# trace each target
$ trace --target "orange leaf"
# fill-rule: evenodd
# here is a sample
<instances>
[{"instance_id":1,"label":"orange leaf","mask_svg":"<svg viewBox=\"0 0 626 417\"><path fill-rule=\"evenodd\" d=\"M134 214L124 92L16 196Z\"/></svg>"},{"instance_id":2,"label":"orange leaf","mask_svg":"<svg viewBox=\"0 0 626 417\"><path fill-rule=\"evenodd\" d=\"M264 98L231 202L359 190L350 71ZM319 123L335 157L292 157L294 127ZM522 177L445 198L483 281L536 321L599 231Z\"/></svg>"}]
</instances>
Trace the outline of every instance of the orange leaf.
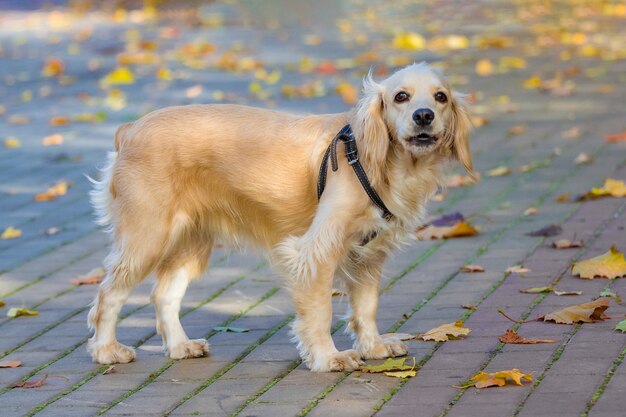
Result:
<instances>
[{"instance_id":1,"label":"orange leaf","mask_svg":"<svg viewBox=\"0 0 626 417\"><path fill-rule=\"evenodd\" d=\"M481 372L470 379L472 385L478 388L482 388L494 386L503 386L507 383L507 379L512 380L517 385L523 385L521 381L522 379L526 379L528 381L532 381L532 376L529 374L524 374L519 369L515 368L511 370L500 371L495 373L489 373Z\"/></svg>"},{"instance_id":2,"label":"orange leaf","mask_svg":"<svg viewBox=\"0 0 626 417\"><path fill-rule=\"evenodd\" d=\"M626 261L624 254L620 253L615 246L611 246L610 250L604 254L590 259L575 263L572 268L572 274L581 276L581 278L590 279L597 277L612 279L626 275Z\"/></svg>"},{"instance_id":3,"label":"orange leaf","mask_svg":"<svg viewBox=\"0 0 626 417\"><path fill-rule=\"evenodd\" d=\"M426 341L434 341L439 342L446 341L450 340L450 337L457 338L461 336L465 336L471 332L471 329L463 327L463 323L460 321L456 321L458 322L452 323L444 324L430 330L422 335L421 334L421 338Z\"/></svg>"},{"instance_id":4,"label":"orange leaf","mask_svg":"<svg viewBox=\"0 0 626 417\"><path fill-rule=\"evenodd\" d=\"M52 126L62 126L66 125L70 123L70 119L68 117L64 116L53 116L49 121L49 125Z\"/></svg>"},{"instance_id":5,"label":"orange leaf","mask_svg":"<svg viewBox=\"0 0 626 417\"><path fill-rule=\"evenodd\" d=\"M14 368L18 367L22 365L22 361L18 360L11 360L7 361L0 361L0 368Z\"/></svg>"},{"instance_id":6,"label":"orange leaf","mask_svg":"<svg viewBox=\"0 0 626 417\"><path fill-rule=\"evenodd\" d=\"M63 136L60 134L55 134L44 137L42 141L43 146L46 146L59 145L63 143Z\"/></svg>"},{"instance_id":7,"label":"orange leaf","mask_svg":"<svg viewBox=\"0 0 626 417\"><path fill-rule=\"evenodd\" d=\"M622 131L624 132L619 132L621 133L607 135L604 137L605 141L610 142L619 142L626 141L626 131Z\"/></svg>"},{"instance_id":8,"label":"orange leaf","mask_svg":"<svg viewBox=\"0 0 626 417\"><path fill-rule=\"evenodd\" d=\"M66 194L69 186L67 182L63 181L58 183L54 186L49 188L48 190L43 193L35 194L35 201L42 202L54 200L58 197Z\"/></svg>"},{"instance_id":9,"label":"orange leaf","mask_svg":"<svg viewBox=\"0 0 626 417\"><path fill-rule=\"evenodd\" d=\"M499 340L503 343L510 344L528 344L549 343L553 343L558 342L558 340L548 339L540 339L530 340L518 335L515 331L508 329L504 334L499 336Z\"/></svg>"},{"instance_id":10,"label":"orange leaf","mask_svg":"<svg viewBox=\"0 0 626 417\"><path fill-rule=\"evenodd\" d=\"M356 88L351 84L347 82L340 82L335 89L338 94L340 94L345 104L355 104L358 99L358 92Z\"/></svg>"},{"instance_id":11,"label":"orange leaf","mask_svg":"<svg viewBox=\"0 0 626 417\"><path fill-rule=\"evenodd\" d=\"M417 232L417 238L421 240L437 239L470 236L477 234L478 230L464 220L462 220L451 226L436 226L430 225L423 229Z\"/></svg>"},{"instance_id":12,"label":"orange leaf","mask_svg":"<svg viewBox=\"0 0 626 417\"><path fill-rule=\"evenodd\" d=\"M105 272L103 268L99 267L94 269L90 271L86 274L72 279L70 281L71 284L79 286L82 285L91 285L98 284L101 282Z\"/></svg>"},{"instance_id":13,"label":"orange leaf","mask_svg":"<svg viewBox=\"0 0 626 417\"><path fill-rule=\"evenodd\" d=\"M61 59L52 57L48 59L45 64L42 70L42 75L46 77L52 77L62 75L64 71L65 67L63 62Z\"/></svg>"},{"instance_id":14,"label":"orange leaf","mask_svg":"<svg viewBox=\"0 0 626 417\"><path fill-rule=\"evenodd\" d=\"M608 309L610 300L610 297L603 297L589 303L574 305L548 314L539 318L545 321L553 321L560 324L572 324L582 322L589 323L595 320L604 320L604 311Z\"/></svg>"}]
</instances>

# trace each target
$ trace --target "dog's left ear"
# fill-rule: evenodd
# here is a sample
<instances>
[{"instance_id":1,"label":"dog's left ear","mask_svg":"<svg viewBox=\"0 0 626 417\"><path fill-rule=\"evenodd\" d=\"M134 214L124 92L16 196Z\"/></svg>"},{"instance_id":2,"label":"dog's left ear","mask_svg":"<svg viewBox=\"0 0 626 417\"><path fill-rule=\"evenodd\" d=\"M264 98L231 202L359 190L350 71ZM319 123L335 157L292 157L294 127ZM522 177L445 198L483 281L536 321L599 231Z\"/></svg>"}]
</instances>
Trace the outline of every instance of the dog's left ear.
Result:
<instances>
[{"instance_id":1,"label":"dog's left ear","mask_svg":"<svg viewBox=\"0 0 626 417\"><path fill-rule=\"evenodd\" d=\"M371 71L363 82L363 95L356 106L355 111L350 122L359 147L359 153L366 162L372 177L370 179L373 184L378 180L378 174L384 166L389 146L389 135L387 127L383 117L383 113L385 105L383 97L384 91L384 87L373 80Z\"/></svg>"},{"instance_id":2,"label":"dog's left ear","mask_svg":"<svg viewBox=\"0 0 626 417\"><path fill-rule=\"evenodd\" d=\"M471 131L472 125L469 113L467 100L465 94L454 93L452 103L452 114L451 127L453 138L451 146L451 150L453 157L461 163L473 181L477 182L481 176L474 171L470 148L470 143L469 139Z\"/></svg>"}]
</instances>

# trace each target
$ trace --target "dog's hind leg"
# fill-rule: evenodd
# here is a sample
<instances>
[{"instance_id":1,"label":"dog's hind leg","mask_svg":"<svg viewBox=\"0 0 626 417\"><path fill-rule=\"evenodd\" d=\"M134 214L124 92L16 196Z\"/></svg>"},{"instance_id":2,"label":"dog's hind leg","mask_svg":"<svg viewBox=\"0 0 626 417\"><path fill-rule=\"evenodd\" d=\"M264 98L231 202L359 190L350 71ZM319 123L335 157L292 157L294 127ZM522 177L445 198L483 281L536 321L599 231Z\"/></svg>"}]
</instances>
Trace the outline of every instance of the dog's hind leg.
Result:
<instances>
[{"instance_id":1,"label":"dog's hind leg","mask_svg":"<svg viewBox=\"0 0 626 417\"><path fill-rule=\"evenodd\" d=\"M399 338L390 337L382 338L376 325L376 315L378 307L380 279L385 257L384 253L378 253L359 261L350 262L346 267L347 276L345 280L352 310L348 322L347 331L354 335L354 349L365 359L379 359L407 355L407 346Z\"/></svg>"},{"instance_id":2,"label":"dog's hind leg","mask_svg":"<svg viewBox=\"0 0 626 417\"><path fill-rule=\"evenodd\" d=\"M164 351L173 359L180 359L206 356L209 351L209 345L205 339L190 340L186 334L180 322L179 315L182 300L189 283L203 273L207 266L212 247L212 243L210 239L205 240L196 238L195 241L187 241L181 248L181 253L172 252L162 264L158 266L156 271L157 281L154 286L152 294L152 301L155 306L157 318L157 332L162 335Z\"/></svg>"}]
</instances>

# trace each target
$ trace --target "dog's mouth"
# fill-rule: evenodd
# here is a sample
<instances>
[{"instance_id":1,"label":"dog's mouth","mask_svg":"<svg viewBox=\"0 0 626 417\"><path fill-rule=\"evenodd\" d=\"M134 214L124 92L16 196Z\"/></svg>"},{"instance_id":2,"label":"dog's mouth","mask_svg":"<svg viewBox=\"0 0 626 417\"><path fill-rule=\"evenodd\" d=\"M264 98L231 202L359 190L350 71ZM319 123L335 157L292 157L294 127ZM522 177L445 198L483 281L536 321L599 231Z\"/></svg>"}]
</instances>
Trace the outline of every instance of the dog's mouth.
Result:
<instances>
[{"instance_id":1,"label":"dog's mouth","mask_svg":"<svg viewBox=\"0 0 626 417\"><path fill-rule=\"evenodd\" d=\"M427 147L435 144L438 138L436 136L425 133L420 133L419 135L413 136L408 138L407 141L412 145L420 147Z\"/></svg>"}]
</instances>

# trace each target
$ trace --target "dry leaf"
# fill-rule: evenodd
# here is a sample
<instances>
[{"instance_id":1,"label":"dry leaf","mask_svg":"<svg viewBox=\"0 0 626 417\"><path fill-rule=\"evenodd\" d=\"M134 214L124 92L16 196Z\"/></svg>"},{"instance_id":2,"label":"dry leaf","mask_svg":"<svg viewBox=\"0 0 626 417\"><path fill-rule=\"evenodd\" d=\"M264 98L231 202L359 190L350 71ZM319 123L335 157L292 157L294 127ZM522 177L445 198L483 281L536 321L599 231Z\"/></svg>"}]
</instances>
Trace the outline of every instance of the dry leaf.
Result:
<instances>
[{"instance_id":1,"label":"dry leaf","mask_svg":"<svg viewBox=\"0 0 626 417\"><path fill-rule=\"evenodd\" d=\"M413 365L405 364L406 358L390 358L385 360L382 364L376 365L365 365L360 368L361 372L372 373L380 373L385 372L404 371L413 370L415 366L415 363L411 364ZM415 358L412 359L415 362Z\"/></svg>"},{"instance_id":2,"label":"dry leaf","mask_svg":"<svg viewBox=\"0 0 626 417\"><path fill-rule=\"evenodd\" d=\"M607 178L603 186L599 188L594 187L587 193L578 197L579 201L583 200L599 198L607 196L616 197L626 197L626 183L623 181Z\"/></svg>"},{"instance_id":3,"label":"dry leaf","mask_svg":"<svg viewBox=\"0 0 626 417\"><path fill-rule=\"evenodd\" d=\"M101 81L102 85L106 87L112 85L133 84L135 81L135 77L133 72L127 67L122 66L115 69L106 75Z\"/></svg>"},{"instance_id":4,"label":"dry leaf","mask_svg":"<svg viewBox=\"0 0 626 417\"><path fill-rule=\"evenodd\" d=\"M48 376L47 372L41 379L33 381L21 381L14 383L16 384L11 385L12 388L37 388L43 386L48 377Z\"/></svg>"},{"instance_id":5,"label":"dry leaf","mask_svg":"<svg viewBox=\"0 0 626 417\"><path fill-rule=\"evenodd\" d=\"M4 307L6 304L4 301L0 300L0 308Z\"/></svg>"},{"instance_id":6,"label":"dry leaf","mask_svg":"<svg viewBox=\"0 0 626 417\"><path fill-rule=\"evenodd\" d=\"M82 285L90 285L99 284L106 273L102 267L98 267L93 269L86 274L72 279L70 280L70 284L79 286Z\"/></svg>"},{"instance_id":7,"label":"dry leaf","mask_svg":"<svg viewBox=\"0 0 626 417\"><path fill-rule=\"evenodd\" d=\"M460 321L456 321L458 322L452 323L444 324L430 330L422 335L421 334L421 338L426 341L434 341L439 342L444 341L448 341L451 336L455 338L469 334L471 331L471 329L463 327L463 323Z\"/></svg>"},{"instance_id":8,"label":"dry leaf","mask_svg":"<svg viewBox=\"0 0 626 417\"><path fill-rule=\"evenodd\" d=\"M411 32L401 33L395 36L393 40L393 47L398 49L413 50L420 50L424 49L426 43L424 38L419 34Z\"/></svg>"},{"instance_id":9,"label":"dry leaf","mask_svg":"<svg viewBox=\"0 0 626 417\"><path fill-rule=\"evenodd\" d=\"M472 310L477 310L478 306L474 304L463 304L461 307L465 309Z\"/></svg>"},{"instance_id":10,"label":"dry leaf","mask_svg":"<svg viewBox=\"0 0 626 417\"><path fill-rule=\"evenodd\" d=\"M526 129L527 131L526 125L520 124L518 125L512 126L512 127L508 129L507 134L509 136L517 136L526 132Z\"/></svg>"},{"instance_id":11,"label":"dry leaf","mask_svg":"<svg viewBox=\"0 0 626 417\"><path fill-rule=\"evenodd\" d=\"M571 194L567 193L566 194L562 194L558 195L555 199L556 202L560 203L569 202L571 199Z\"/></svg>"},{"instance_id":12,"label":"dry leaf","mask_svg":"<svg viewBox=\"0 0 626 417\"><path fill-rule=\"evenodd\" d=\"M185 90L185 94L187 98L195 98L201 95L203 91L203 89L202 85L198 84L194 85L195 86L190 87Z\"/></svg>"},{"instance_id":13,"label":"dry leaf","mask_svg":"<svg viewBox=\"0 0 626 417\"><path fill-rule=\"evenodd\" d=\"M26 116L20 115L13 115L8 118L8 122L9 124L20 125L24 125L30 123L30 119Z\"/></svg>"},{"instance_id":14,"label":"dry leaf","mask_svg":"<svg viewBox=\"0 0 626 417\"><path fill-rule=\"evenodd\" d=\"M554 289L553 292L555 295L560 296L575 296L582 295L583 292L581 291L563 291L556 289Z\"/></svg>"},{"instance_id":15,"label":"dry leaf","mask_svg":"<svg viewBox=\"0 0 626 417\"><path fill-rule=\"evenodd\" d=\"M622 131L624 132L619 132L621 133L607 135L604 137L605 141L610 142L621 142L626 141L626 131Z\"/></svg>"},{"instance_id":16,"label":"dry leaf","mask_svg":"<svg viewBox=\"0 0 626 417\"><path fill-rule=\"evenodd\" d=\"M416 335L411 334L407 333L386 333L381 335L382 340L383 339L392 338L398 339L402 341L412 340L416 339Z\"/></svg>"},{"instance_id":17,"label":"dry leaf","mask_svg":"<svg viewBox=\"0 0 626 417\"><path fill-rule=\"evenodd\" d=\"M464 272L474 273L479 272L483 272L485 271L484 267L483 267L479 265L475 265L469 264L471 265L465 265L461 267L461 271Z\"/></svg>"},{"instance_id":18,"label":"dry leaf","mask_svg":"<svg viewBox=\"0 0 626 417\"><path fill-rule=\"evenodd\" d=\"M7 317L11 318L15 318L21 316L38 316L39 314L38 312L33 310L29 310L25 308L10 308L7 312Z\"/></svg>"},{"instance_id":19,"label":"dry leaf","mask_svg":"<svg viewBox=\"0 0 626 417\"><path fill-rule=\"evenodd\" d=\"M62 75L64 71L65 67L63 62L60 58L52 57L53 58L48 58L41 72L42 76L47 77L53 77Z\"/></svg>"},{"instance_id":20,"label":"dry leaf","mask_svg":"<svg viewBox=\"0 0 626 417\"><path fill-rule=\"evenodd\" d=\"M404 378L412 377L416 376L417 371L413 370L409 370L407 371L401 371L385 372L383 373L387 376L399 378L405 379Z\"/></svg>"},{"instance_id":21,"label":"dry leaf","mask_svg":"<svg viewBox=\"0 0 626 417\"><path fill-rule=\"evenodd\" d=\"M68 182L62 181L49 188L46 192L37 194L35 196L35 201L42 202L50 201L55 199L60 196L66 195L69 186Z\"/></svg>"},{"instance_id":22,"label":"dry leaf","mask_svg":"<svg viewBox=\"0 0 626 417\"><path fill-rule=\"evenodd\" d=\"M558 340L548 339L537 339L533 340L527 339L517 334L515 331L508 329L504 334L499 336L499 340L503 343L508 344L528 344L549 343L553 343L558 342Z\"/></svg>"},{"instance_id":23,"label":"dry leaf","mask_svg":"<svg viewBox=\"0 0 626 417\"><path fill-rule=\"evenodd\" d=\"M583 241L573 241L566 239L560 239L560 240L552 242L552 247L558 249L580 248L584 246L584 245Z\"/></svg>"},{"instance_id":24,"label":"dry leaf","mask_svg":"<svg viewBox=\"0 0 626 417\"><path fill-rule=\"evenodd\" d=\"M589 323L595 320L604 320L604 312L609 306L610 298L604 297L589 303L574 305L545 315L545 316L538 318L547 321L553 321L560 324L572 324L582 322Z\"/></svg>"},{"instance_id":25,"label":"dry leaf","mask_svg":"<svg viewBox=\"0 0 626 417\"><path fill-rule=\"evenodd\" d=\"M44 137L42 141L43 146L46 146L59 145L63 143L63 136L60 134L55 134Z\"/></svg>"},{"instance_id":26,"label":"dry leaf","mask_svg":"<svg viewBox=\"0 0 626 417\"><path fill-rule=\"evenodd\" d=\"M49 121L49 125L52 126L64 126L70 123L70 119L68 117L64 116L53 116Z\"/></svg>"},{"instance_id":27,"label":"dry leaf","mask_svg":"<svg viewBox=\"0 0 626 417\"><path fill-rule=\"evenodd\" d=\"M486 175L490 177L496 177L509 175L513 172L512 171L509 167L504 166L501 166L494 168L486 172Z\"/></svg>"},{"instance_id":28,"label":"dry leaf","mask_svg":"<svg viewBox=\"0 0 626 417\"><path fill-rule=\"evenodd\" d=\"M0 236L0 239L4 240L18 238L22 235L22 231L9 225Z\"/></svg>"},{"instance_id":29,"label":"dry leaf","mask_svg":"<svg viewBox=\"0 0 626 417\"><path fill-rule=\"evenodd\" d=\"M529 207L531 208L527 208L523 213L523 216L527 217L528 216L535 215L538 213L538 209L534 207Z\"/></svg>"},{"instance_id":30,"label":"dry leaf","mask_svg":"<svg viewBox=\"0 0 626 417\"><path fill-rule=\"evenodd\" d=\"M417 238L423 240L470 236L477 234L479 231L466 221L461 213L456 212L454 213L442 216L417 231Z\"/></svg>"},{"instance_id":31,"label":"dry leaf","mask_svg":"<svg viewBox=\"0 0 626 417\"><path fill-rule=\"evenodd\" d=\"M482 59L476 62L475 69L476 73L481 76L488 76L493 74L494 68L493 64L490 60L486 59Z\"/></svg>"},{"instance_id":32,"label":"dry leaf","mask_svg":"<svg viewBox=\"0 0 626 417\"><path fill-rule=\"evenodd\" d=\"M516 265L510 267L505 270L506 273L516 273L520 274L523 273L527 273L531 270L520 265Z\"/></svg>"},{"instance_id":33,"label":"dry leaf","mask_svg":"<svg viewBox=\"0 0 626 417\"><path fill-rule=\"evenodd\" d=\"M341 82L336 86L335 91L341 96L344 103L351 105L355 104L358 100L358 90L351 84L347 82Z\"/></svg>"},{"instance_id":34,"label":"dry leaf","mask_svg":"<svg viewBox=\"0 0 626 417\"><path fill-rule=\"evenodd\" d=\"M508 380L512 380L517 385L522 385L522 379L532 382L532 376L529 374L525 374L515 367L514 369L501 371L494 373L489 373L481 372L470 379L472 385L478 388L484 388L494 386L504 386Z\"/></svg>"},{"instance_id":35,"label":"dry leaf","mask_svg":"<svg viewBox=\"0 0 626 417\"><path fill-rule=\"evenodd\" d=\"M6 361L0 361L0 368L14 368L18 367L22 365L22 361L18 360L10 360Z\"/></svg>"},{"instance_id":36,"label":"dry leaf","mask_svg":"<svg viewBox=\"0 0 626 417\"><path fill-rule=\"evenodd\" d=\"M4 140L4 147L9 149L13 149L21 147L21 141L18 139L14 137L9 137Z\"/></svg>"},{"instance_id":37,"label":"dry leaf","mask_svg":"<svg viewBox=\"0 0 626 417\"><path fill-rule=\"evenodd\" d=\"M590 164L592 161L591 157L586 153L583 152L579 154L574 160L575 165Z\"/></svg>"},{"instance_id":38,"label":"dry leaf","mask_svg":"<svg viewBox=\"0 0 626 417\"><path fill-rule=\"evenodd\" d=\"M111 365L101 374L103 375L107 375L111 374L116 373L115 366L116 365Z\"/></svg>"},{"instance_id":39,"label":"dry leaf","mask_svg":"<svg viewBox=\"0 0 626 417\"><path fill-rule=\"evenodd\" d=\"M518 291L521 293L532 294L546 293L549 293L553 291L553 287L535 287L533 288L522 289Z\"/></svg>"},{"instance_id":40,"label":"dry leaf","mask_svg":"<svg viewBox=\"0 0 626 417\"><path fill-rule=\"evenodd\" d=\"M525 235L536 237L547 237L554 236L559 234L563 231L562 230L561 226L553 224L541 228L537 230L528 233Z\"/></svg>"},{"instance_id":41,"label":"dry leaf","mask_svg":"<svg viewBox=\"0 0 626 417\"><path fill-rule=\"evenodd\" d=\"M604 278L613 279L624 276L626 275L626 261L624 254L620 253L615 246L611 246L609 251L602 255L576 263L572 267L572 274L577 275L585 279L592 279L597 277Z\"/></svg>"}]
</instances>

